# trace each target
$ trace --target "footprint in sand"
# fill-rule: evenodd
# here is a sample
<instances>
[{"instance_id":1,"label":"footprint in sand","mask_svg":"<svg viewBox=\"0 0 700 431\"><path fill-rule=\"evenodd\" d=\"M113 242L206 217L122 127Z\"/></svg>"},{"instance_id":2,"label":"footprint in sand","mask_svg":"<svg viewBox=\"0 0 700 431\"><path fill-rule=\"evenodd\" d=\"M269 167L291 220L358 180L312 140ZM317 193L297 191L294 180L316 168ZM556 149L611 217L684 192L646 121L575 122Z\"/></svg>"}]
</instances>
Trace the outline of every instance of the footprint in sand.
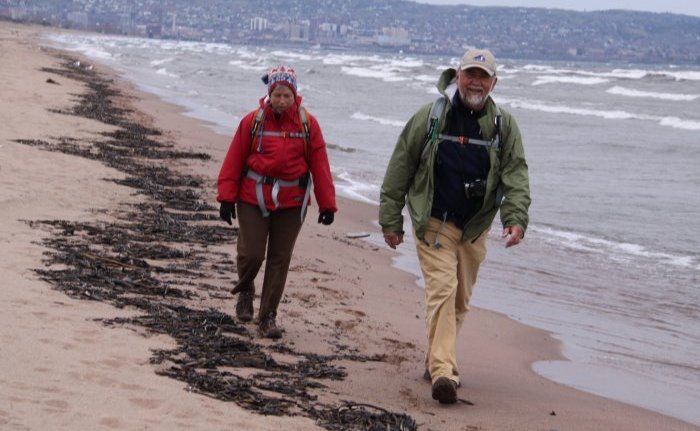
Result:
<instances>
[{"instance_id":1,"label":"footprint in sand","mask_svg":"<svg viewBox=\"0 0 700 431\"><path fill-rule=\"evenodd\" d=\"M128 401L138 407L149 410L152 410L157 408L163 404L163 401L154 399L138 398L130 398Z\"/></svg>"},{"instance_id":2,"label":"footprint in sand","mask_svg":"<svg viewBox=\"0 0 700 431\"><path fill-rule=\"evenodd\" d=\"M65 410L71 405L66 401L53 399L54 400L48 400L43 403L48 406L56 409Z\"/></svg>"},{"instance_id":3,"label":"footprint in sand","mask_svg":"<svg viewBox=\"0 0 700 431\"><path fill-rule=\"evenodd\" d=\"M124 383L120 385L120 387L121 389L133 391L140 391L138 392L145 390L145 388L143 386L135 384L124 384Z\"/></svg>"},{"instance_id":4,"label":"footprint in sand","mask_svg":"<svg viewBox=\"0 0 700 431\"><path fill-rule=\"evenodd\" d=\"M355 328L359 322L355 320L350 321L336 320L335 320L334 324L336 328L346 331L349 331Z\"/></svg>"},{"instance_id":5,"label":"footprint in sand","mask_svg":"<svg viewBox=\"0 0 700 431\"><path fill-rule=\"evenodd\" d=\"M338 311L341 311L359 318L365 317L367 314L359 310L350 309L346 308L339 308Z\"/></svg>"},{"instance_id":6,"label":"footprint in sand","mask_svg":"<svg viewBox=\"0 0 700 431\"><path fill-rule=\"evenodd\" d=\"M119 418L111 417L106 417L108 418L103 418L98 422L102 425L112 429L121 429L122 427Z\"/></svg>"}]
</instances>

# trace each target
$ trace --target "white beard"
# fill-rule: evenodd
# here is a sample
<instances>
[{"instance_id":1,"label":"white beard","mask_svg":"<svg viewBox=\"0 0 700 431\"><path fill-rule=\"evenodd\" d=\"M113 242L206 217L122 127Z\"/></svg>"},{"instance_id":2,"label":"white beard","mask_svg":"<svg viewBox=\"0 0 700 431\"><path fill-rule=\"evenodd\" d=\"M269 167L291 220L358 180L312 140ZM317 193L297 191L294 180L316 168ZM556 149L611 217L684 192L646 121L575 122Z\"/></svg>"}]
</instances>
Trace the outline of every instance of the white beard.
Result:
<instances>
[{"instance_id":1,"label":"white beard","mask_svg":"<svg viewBox=\"0 0 700 431\"><path fill-rule=\"evenodd\" d=\"M470 109L476 110L482 108L484 104L490 93L490 92L482 96L476 95L466 96L462 98L463 103Z\"/></svg>"}]
</instances>

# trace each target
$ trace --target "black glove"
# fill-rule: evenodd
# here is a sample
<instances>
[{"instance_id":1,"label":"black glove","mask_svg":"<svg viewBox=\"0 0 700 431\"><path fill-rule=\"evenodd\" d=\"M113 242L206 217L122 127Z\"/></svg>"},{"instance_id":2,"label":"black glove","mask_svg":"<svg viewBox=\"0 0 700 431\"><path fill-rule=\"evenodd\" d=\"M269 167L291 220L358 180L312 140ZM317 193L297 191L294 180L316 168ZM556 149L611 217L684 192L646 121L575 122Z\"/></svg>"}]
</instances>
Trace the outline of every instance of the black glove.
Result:
<instances>
[{"instance_id":1,"label":"black glove","mask_svg":"<svg viewBox=\"0 0 700 431\"><path fill-rule=\"evenodd\" d=\"M220 209L220 218L225 221L230 225L232 225L232 218L235 219L236 217L235 205L233 203L225 202L221 202Z\"/></svg>"},{"instance_id":2,"label":"black glove","mask_svg":"<svg viewBox=\"0 0 700 431\"><path fill-rule=\"evenodd\" d=\"M318 223L321 223L325 225L329 225L333 223L334 219L334 213L330 211L324 211L319 214Z\"/></svg>"}]
</instances>

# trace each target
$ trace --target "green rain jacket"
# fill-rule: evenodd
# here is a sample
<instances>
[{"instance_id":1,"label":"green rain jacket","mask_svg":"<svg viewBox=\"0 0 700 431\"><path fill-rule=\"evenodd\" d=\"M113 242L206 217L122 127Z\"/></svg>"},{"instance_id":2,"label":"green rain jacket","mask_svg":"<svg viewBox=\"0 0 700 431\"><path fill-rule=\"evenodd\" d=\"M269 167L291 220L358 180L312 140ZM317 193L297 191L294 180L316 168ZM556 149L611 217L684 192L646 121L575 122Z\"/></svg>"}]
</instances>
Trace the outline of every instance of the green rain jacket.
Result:
<instances>
[{"instance_id":1,"label":"green rain jacket","mask_svg":"<svg viewBox=\"0 0 700 431\"><path fill-rule=\"evenodd\" d=\"M433 202L436 162L438 145L429 143L427 157L420 158L427 139L429 118L432 102L424 106L408 121L399 137L385 174L380 193L379 221L384 233L403 233L402 209L406 203L418 239L423 241ZM491 225L499 208L497 202L497 187L501 188L504 198L500 208L500 215L503 226L518 226L525 232L529 221L528 210L531 200L530 196L528 170L519 129L514 118L499 107L502 125L501 143L500 148L489 147L490 168L487 180L485 197L481 209L463 227L462 240L474 240ZM439 133L446 133L447 127L445 119L451 107L451 97L457 89L455 84L456 70L451 68L442 72L437 85L438 90L446 99L446 106L439 121ZM478 119L484 140L492 140L497 132L495 124L496 106L490 95L485 106L486 114Z\"/></svg>"}]
</instances>

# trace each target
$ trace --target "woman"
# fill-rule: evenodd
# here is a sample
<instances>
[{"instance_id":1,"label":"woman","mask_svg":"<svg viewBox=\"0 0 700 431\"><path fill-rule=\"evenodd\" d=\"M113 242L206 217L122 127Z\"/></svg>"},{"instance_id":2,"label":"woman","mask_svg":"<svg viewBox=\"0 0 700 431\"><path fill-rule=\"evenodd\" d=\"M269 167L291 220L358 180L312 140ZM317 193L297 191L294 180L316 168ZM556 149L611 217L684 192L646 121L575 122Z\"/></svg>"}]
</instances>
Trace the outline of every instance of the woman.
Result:
<instances>
[{"instance_id":1,"label":"woman","mask_svg":"<svg viewBox=\"0 0 700 431\"><path fill-rule=\"evenodd\" d=\"M322 132L315 118L301 106L302 97L297 94L296 74L293 68L280 66L270 70L263 80L267 85L267 96L261 98L259 108L248 113L241 121L230 145L218 178L218 198L221 218L230 224L233 217L239 219L239 233L237 245L237 268L239 280L232 292L239 295L236 307L236 317L243 322L251 321L254 313L253 302L255 293L254 280L264 259L266 263L258 318L258 335L267 338L280 338L283 334L276 324L277 308L283 293L294 245L303 221L312 188L319 207L318 222L329 226L333 221L336 210L335 192Z\"/></svg>"}]
</instances>

